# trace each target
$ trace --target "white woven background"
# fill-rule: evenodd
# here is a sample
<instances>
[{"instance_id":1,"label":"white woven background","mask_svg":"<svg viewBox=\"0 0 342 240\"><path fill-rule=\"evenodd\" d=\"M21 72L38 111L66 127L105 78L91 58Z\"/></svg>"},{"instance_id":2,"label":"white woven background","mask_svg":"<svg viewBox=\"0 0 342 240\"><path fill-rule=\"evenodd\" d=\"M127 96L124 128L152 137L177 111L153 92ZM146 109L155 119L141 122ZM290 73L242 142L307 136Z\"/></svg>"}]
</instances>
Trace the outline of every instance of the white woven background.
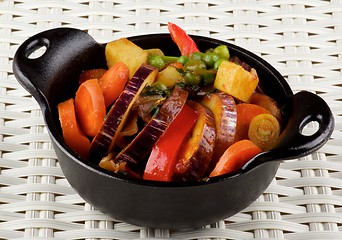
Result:
<instances>
[{"instance_id":1,"label":"white woven background","mask_svg":"<svg viewBox=\"0 0 342 240\"><path fill-rule=\"evenodd\" d=\"M98 1L76 0L63 1L53 0L0 0L0 239L170 239L327 239L342 239L342 118L341 92L342 80L342 0L259 0L220 0L158 1L140 0L108 0ZM226 220L201 228L181 231L152 229L147 229L116 221L97 211L81 199L69 185L63 176L50 143L38 105L31 97L15 80L11 66L14 54L20 43L34 34L53 27L68 26L87 30L98 42L106 42L120 37L167 31L166 25L169 20L178 24L190 33L204 35L226 40L248 49L260 55L276 67L286 78L295 92L303 89L316 92L327 101L335 115L336 127L331 140L318 152L307 157L282 163L274 181L260 198L244 211Z\"/></svg>"}]
</instances>

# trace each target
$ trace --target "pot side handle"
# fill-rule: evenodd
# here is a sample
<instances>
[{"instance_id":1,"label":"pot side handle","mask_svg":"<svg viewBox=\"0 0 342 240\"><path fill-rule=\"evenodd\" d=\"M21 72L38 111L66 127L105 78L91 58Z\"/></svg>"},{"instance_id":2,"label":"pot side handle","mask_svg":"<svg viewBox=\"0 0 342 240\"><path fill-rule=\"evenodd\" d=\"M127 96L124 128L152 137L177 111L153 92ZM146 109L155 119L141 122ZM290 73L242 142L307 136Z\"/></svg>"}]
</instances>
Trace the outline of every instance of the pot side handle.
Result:
<instances>
[{"instance_id":1,"label":"pot side handle","mask_svg":"<svg viewBox=\"0 0 342 240\"><path fill-rule=\"evenodd\" d=\"M243 166L242 170L247 171L265 162L299 158L310 154L322 147L329 139L334 129L334 117L328 105L322 98L317 95L307 91L301 91L290 97L288 102L285 106L284 112L287 114L288 120L287 124L274 148L268 151L263 152L253 158ZM302 132L305 126L312 121L317 122L319 126L317 131L311 135L304 135Z\"/></svg>"},{"instance_id":2,"label":"pot side handle","mask_svg":"<svg viewBox=\"0 0 342 240\"><path fill-rule=\"evenodd\" d=\"M76 66L86 66L89 59L94 60L95 56L103 47L99 44L87 33L81 30L72 28L66 28L62 27L44 31L29 38L21 44L14 55L13 64L13 72L19 83L41 103L49 92L51 85L57 78L61 78L61 76L71 76L77 72L74 68ZM35 58L33 53L40 49L43 51L42 55Z\"/></svg>"}]
</instances>

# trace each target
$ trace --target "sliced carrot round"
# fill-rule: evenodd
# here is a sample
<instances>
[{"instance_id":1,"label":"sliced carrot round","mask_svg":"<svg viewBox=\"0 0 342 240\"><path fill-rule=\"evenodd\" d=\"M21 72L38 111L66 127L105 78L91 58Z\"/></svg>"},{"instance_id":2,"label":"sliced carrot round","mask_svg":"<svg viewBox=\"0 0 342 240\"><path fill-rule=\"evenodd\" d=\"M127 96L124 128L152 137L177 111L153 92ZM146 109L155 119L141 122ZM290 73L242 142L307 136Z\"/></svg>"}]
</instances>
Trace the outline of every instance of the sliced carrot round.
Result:
<instances>
[{"instance_id":1,"label":"sliced carrot round","mask_svg":"<svg viewBox=\"0 0 342 240\"><path fill-rule=\"evenodd\" d=\"M61 125L63 137L66 144L76 152L82 156L82 157L87 158L89 153L90 141L87 137L81 130L77 122L75 111L74 103L74 99L70 99L58 104L57 109L58 107L59 120Z\"/></svg>"},{"instance_id":2,"label":"sliced carrot round","mask_svg":"<svg viewBox=\"0 0 342 240\"><path fill-rule=\"evenodd\" d=\"M76 93L75 100L75 105L77 120L79 121L81 129L86 135L90 137L94 137L100 129L104 120L106 114L106 110L105 103L102 91L97 79L92 79L82 83L79 87Z\"/></svg>"}]
</instances>

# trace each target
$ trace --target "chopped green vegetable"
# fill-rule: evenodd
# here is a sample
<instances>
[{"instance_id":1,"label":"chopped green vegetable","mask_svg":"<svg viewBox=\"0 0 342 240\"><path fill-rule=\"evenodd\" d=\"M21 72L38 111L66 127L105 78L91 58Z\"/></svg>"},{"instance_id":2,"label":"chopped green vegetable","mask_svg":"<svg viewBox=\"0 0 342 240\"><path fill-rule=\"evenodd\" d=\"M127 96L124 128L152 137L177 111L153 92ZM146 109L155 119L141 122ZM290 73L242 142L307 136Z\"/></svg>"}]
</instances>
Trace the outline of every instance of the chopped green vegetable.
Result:
<instances>
[{"instance_id":1,"label":"chopped green vegetable","mask_svg":"<svg viewBox=\"0 0 342 240\"><path fill-rule=\"evenodd\" d=\"M217 70L223 61L227 61L223 59L219 59L219 60L215 62L214 66L215 67L213 68Z\"/></svg>"},{"instance_id":2,"label":"chopped green vegetable","mask_svg":"<svg viewBox=\"0 0 342 240\"><path fill-rule=\"evenodd\" d=\"M184 66L184 70L187 71L195 71L199 69L206 69L206 64L201 60L194 60L192 59L188 61Z\"/></svg>"},{"instance_id":3,"label":"chopped green vegetable","mask_svg":"<svg viewBox=\"0 0 342 240\"><path fill-rule=\"evenodd\" d=\"M149 56L148 57L148 64L155 67L159 70L162 70L167 64L175 62L179 59L179 57L171 56L165 56L155 55L151 55Z\"/></svg>"},{"instance_id":4,"label":"chopped green vegetable","mask_svg":"<svg viewBox=\"0 0 342 240\"><path fill-rule=\"evenodd\" d=\"M177 60L177 62L179 62L183 64L184 66L189 60L190 59L186 56L180 56Z\"/></svg>"},{"instance_id":5,"label":"chopped green vegetable","mask_svg":"<svg viewBox=\"0 0 342 240\"><path fill-rule=\"evenodd\" d=\"M195 60L201 60L203 55L203 53L201 52L195 52L190 55L190 59Z\"/></svg>"},{"instance_id":6,"label":"chopped green vegetable","mask_svg":"<svg viewBox=\"0 0 342 240\"><path fill-rule=\"evenodd\" d=\"M209 73L207 74L203 74L202 76L202 80L204 85L210 85L214 83L215 78L216 74Z\"/></svg>"},{"instance_id":7,"label":"chopped green vegetable","mask_svg":"<svg viewBox=\"0 0 342 240\"><path fill-rule=\"evenodd\" d=\"M213 53L217 54L220 58L227 60L229 59L230 55L228 47L225 45L221 45L217 46L214 50Z\"/></svg>"},{"instance_id":8,"label":"chopped green vegetable","mask_svg":"<svg viewBox=\"0 0 342 240\"><path fill-rule=\"evenodd\" d=\"M151 55L153 56L148 56L148 64L158 69L159 70L163 69L165 66L165 64L162 58L162 56L156 55Z\"/></svg>"},{"instance_id":9,"label":"chopped green vegetable","mask_svg":"<svg viewBox=\"0 0 342 240\"><path fill-rule=\"evenodd\" d=\"M218 61L220 58L221 57L217 54L209 52L208 52L203 55L202 60L208 67L209 68L213 68L217 60Z\"/></svg>"},{"instance_id":10,"label":"chopped green vegetable","mask_svg":"<svg viewBox=\"0 0 342 240\"><path fill-rule=\"evenodd\" d=\"M193 86L198 85L200 84L202 79L201 75L197 75L192 72L188 71L190 72L186 72L185 76L184 76L186 83Z\"/></svg>"}]
</instances>

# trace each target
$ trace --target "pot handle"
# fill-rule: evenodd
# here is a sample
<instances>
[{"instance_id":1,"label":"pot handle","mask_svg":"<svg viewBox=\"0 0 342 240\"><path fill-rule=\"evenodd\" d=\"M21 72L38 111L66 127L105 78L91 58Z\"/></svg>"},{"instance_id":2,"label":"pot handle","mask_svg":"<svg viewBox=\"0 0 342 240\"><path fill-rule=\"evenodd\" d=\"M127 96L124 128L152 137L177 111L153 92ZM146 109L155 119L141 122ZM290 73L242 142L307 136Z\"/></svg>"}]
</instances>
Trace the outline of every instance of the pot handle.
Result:
<instances>
[{"instance_id":1,"label":"pot handle","mask_svg":"<svg viewBox=\"0 0 342 240\"><path fill-rule=\"evenodd\" d=\"M48 92L54 79L62 75L60 70L63 69L63 75L68 76L76 71L68 66L84 66L87 59L91 59L91 55L96 53L102 47L88 34L82 30L71 28L55 28L37 34L29 38L21 44L14 55L13 64L13 71L15 76L20 84L37 99L44 98ZM34 58L33 53L40 49L45 50L41 56ZM85 51L88 56L83 56Z\"/></svg>"},{"instance_id":2,"label":"pot handle","mask_svg":"<svg viewBox=\"0 0 342 240\"><path fill-rule=\"evenodd\" d=\"M334 117L328 105L322 98L317 95L307 91L302 91L290 96L287 104L285 106L284 112L286 113L288 120L287 124L274 148L268 151L263 152L253 158L243 166L242 170L247 171L263 163L270 161L275 161L298 158L303 157L312 153L322 147L329 139L334 129ZM317 131L311 135L303 135L302 132L305 126L312 121L317 122L319 126Z\"/></svg>"}]
</instances>

